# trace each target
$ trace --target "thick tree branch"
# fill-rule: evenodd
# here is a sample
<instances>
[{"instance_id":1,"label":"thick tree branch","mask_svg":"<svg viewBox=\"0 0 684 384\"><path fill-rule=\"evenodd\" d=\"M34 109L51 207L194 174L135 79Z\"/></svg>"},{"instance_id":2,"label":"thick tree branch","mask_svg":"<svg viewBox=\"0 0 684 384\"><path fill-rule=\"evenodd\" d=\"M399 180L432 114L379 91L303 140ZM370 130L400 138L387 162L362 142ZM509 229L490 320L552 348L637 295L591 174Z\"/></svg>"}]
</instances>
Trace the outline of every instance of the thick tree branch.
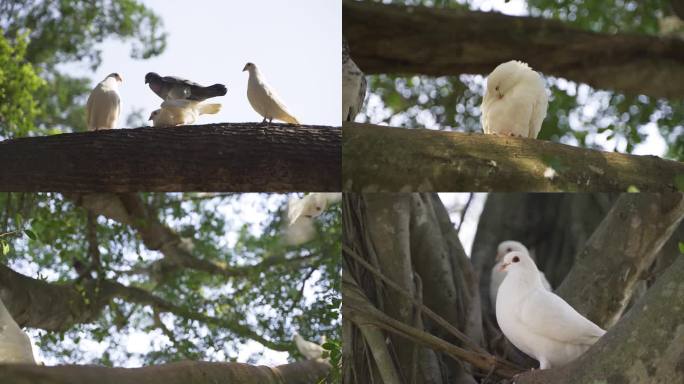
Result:
<instances>
[{"instance_id":1,"label":"thick tree branch","mask_svg":"<svg viewBox=\"0 0 684 384\"><path fill-rule=\"evenodd\" d=\"M660 277L633 309L590 349L577 360L560 369L540 370L524 374L517 378L516 384L540 384L544 383L565 384L602 383L639 384L664 383L681 383L684 376L684 328L681 321L684 317L684 256L680 258Z\"/></svg>"},{"instance_id":2,"label":"thick tree branch","mask_svg":"<svg viewBox=\"0 0 684 384\"><path fill-rule=\"evenodd\" d=\"M665 160L652 156L637 156L579 148L540 140L417 129L400 129L368 124L344 123L342 176L344 190L365 192L398 191L565 191L625 191L632 185L643 191L675 191L675 176L684 174L684 163Z\"/></svg>"},{"instance_id":3,"label":"thick tree branch","mask_svg":"<svg viewBox=\"0 0 684 384\"><path fill-rule=\"evenodd\" d=\"M604 328L609 328L618 321L629 302L635 285L644 271L648 270L660 250L670 237L684 215L684 194L679 193L659 194L623 194L616 202L611 210L592 235L583 250L576 259L574 265L556 292L562 296L577 310Z\"/></svg>"},{"instance_id":4,"label":"thick tree branch","mask_svg":"<svg viewBox=\"0 0 684 384\"><path fill-rule=\"evenodd\" d=\"M289 257L285 254L273 255L256 264L251 265L234 267L222 262L200 259L192 254L178 234L159 220L158 215L147 206L138 194L98 194L81 195L75 194L66 194L67 197L90 212L102 215L113 220L130 226L138 232L143 243L148 249L161 252L165 257L149 266L151 274L163 275L171 273L181 268L187 268L223 276L227 278L243 276L265 270L275 265L282 265L306 263L319 256L311 255L295 257Z\"/></svg>"},{"instance_id":5,"label":"thick tree branch","mask_svg":"<svg viewBox=\"0 0 684 384\"><path fill-rule=\"evenodd\" d=\"M390 5L346 0L343 3L343 29L355 61L365 73L425 74L430 75L488 74L500 63L514 59L526 61L535 69L545 74L585 83L599 89L610 89L629 94L644 94L655 97L684 98L684 41L676 38L661 38L642 35L598 33L582 30L559 21L539 18L509 16L493 12L481 12L453 9Z\"/></svg>"},{"instance_id":6,"label":"thick tree branch","mask_svg":"<svg viewBox=\"0 0 684 384\"><path fill-rule=\"evenodd\" d=\"M333 127L275 124L236 123L154 128L121 129L9 140L0 143L0 190L25 191L92 191L111 192L144 191L211 191L228 190L236 192L263 191L339 191L341 130Z\"/></svg>"},{"instance_id":7,"label":"thick tree branch","mask_svg":"<svg viewBox=\"0 0 684 384\"><path fill-rule=\"evenodd\" d=\"M177 316L219 326L238 334L245 335L271 349L282 351L292 350L291 343L281 343L267 340L247 326L224 314L221 318L204 315L181 307L140 288L126 286L117 282L105 280L86 280L78 283L58 284L35 279L22 275L3 265L0 265L0 297L19 325L54 331L64 331L76 324L91 322L99 316L101 311L115 298L120 298L128 302L151 306L161 312L169 312Z\"/></svg>"},{"instance_id":8,"label":"thick tree branch","mask_svg":"<svg viewBox=\"0 0 684 384\"><path fill-rule=\"evenodd\" d=\"M304 384L316 383L327 375L331 366L322 360L307 360L273 367L257 366L240 363L221 363L184 361L155 366L150 366L139 368L112 368L93 366L64 365L51 367L30 365L0 365L0 374L3 384L114 384L180 384L197 383Z\"/></svg>"}]
</instances>

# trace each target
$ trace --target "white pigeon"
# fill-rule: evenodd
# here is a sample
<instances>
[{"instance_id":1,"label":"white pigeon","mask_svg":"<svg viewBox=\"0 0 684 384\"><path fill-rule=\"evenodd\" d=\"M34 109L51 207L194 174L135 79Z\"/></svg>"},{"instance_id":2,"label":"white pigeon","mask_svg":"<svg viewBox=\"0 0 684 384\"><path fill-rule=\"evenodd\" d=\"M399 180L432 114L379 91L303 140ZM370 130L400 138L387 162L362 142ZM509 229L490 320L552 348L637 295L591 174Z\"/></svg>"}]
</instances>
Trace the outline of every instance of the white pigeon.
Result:
<instances>
[{"instance_id":1,"label":"white pigeon","mask_svg":"<svg viewBox=\"0 0 684 384\"><path fill-rule=\"evenodd\" d=\"M496 67L488 77L486 88L481 107L481 123L485 134L507 135L531 138L537 138L541 129L542 123L547 114L548 98L543 81L540 75L529 67L526 63L518 61L509 61Z\"/></svg>"},{"instance_id":2,"label":"white pigeon","mask_svg":"<svg viewBox=\"0 0 684 384\"><path fill-rule=\"evenodd\" d=\"M289 224L293 224L301 218L305 218L312 219L321 215L328 206L341 200L341 193L309 193L301 199L293 198L288 202L288 216Z\"/></svg>"},{"instance_id":3,"label":"white pigeon","mask_svg":"<svg viewBox=\"0 0 684 384\"><path fill-rule=\"evenodd\" d=\"M322 346L312 342L305 340L302 336L295 332L293 339L297 348L301 354L309 360L322 358L323 351L325 351Z\"/></svg>"},{"instance_id":4,"label":"white pigeon","mask_svg":"<svg viewBox=\"0 0 684 384\"><path fill-rule=\"evenodd\" d=\"M560 297L544 289L535 262L524 252L513 251L505 255L501 267L508 272L499 289L496 310L497 321L505 336L520 350L539 361L541 369L562 366L574 360L586 351L605 333L603 329L581 315Z\"/></svg>"},{"instance_id":5,"label":"white pigeon","mask_svg":"<svg viewBox=\"0 0 684 384\"><path fill-rule=\"evenodd\" d=\"M349 52L349 48L346 39L343 38L342 69L342 85L343 89L342 100L342 121L354 121L355 116L359 113L363 105L366 93L367 82L363 72L359 68L351 58Z\"/></svg>"},{"instance_id":6,"label":"white pigeon","mask_svg":"<svg viewBox=\"0 0 684 384\"><path fill-rule=\"evenodd\" d=\"M116 127L120 113L120 99L118 91L119 86L123 81L121 76L117 73L111 73L92 90L87 100L86 109L86 122L88 131L96 131L102 129L111 129Z\"/></svg>"},{"instance_id":7,"label":"white pigeon","mask_svg":"<svg viewBox=\"0 0 684 384\"><path fill-rule=\"evenodd\" d=\"M517 251L524 253L532 258L528 250L522 243L512 240L508 240L500 243L497 248L497 252L495 260L496 262L491 271L490 288L489 292L492 305L496 306L496 300L499 287L505 277L507 272L501 270L500 266L503 258L508 252ZM550 284L542 271L538 271L544 288L545 290L552 291Z\"/></svg>"},{"instance_id":8,"label":"white pigeon","mask_svg":"<svg viewBox=\"0 0 684 384\"><path fill-rule=\"evenodd\" d=\"M11 316L4 304L0 299L0 363L13 363L36 364L33 353L30 340L27 334L25 334Z\"/></svg>"},{"instance_id":9,"label":"white pigeon","mask_svg":"<svg viewBox=\"0 0 684 384\"><path fill-rule=\"evenodd\" d=\"M275 120L278 120L293 124L300 124L298 120L289 112L287 108L272 88L268 84L256 65L252 63L247 63L242 71L248 71L249 75L247 90L247 96L250 103L254 110L264 118L263 122Z\"/></svg>"},{"instance_id":10,"label":"white pigeon","mask_svg":"<svg viewBox=\"0 0 684 384\"><path fill-rule=\"evenodd\" d=\"M157 127L162 126L172 126L193 124L198 119L200 115L207 114L215 114L219 112L221 108L221 104L215 103L203 103L198 101L182 99L176 99L163 101L160 108L151 113L149 120L153 121L153 125Z\"/></svg>"}]
</instances>

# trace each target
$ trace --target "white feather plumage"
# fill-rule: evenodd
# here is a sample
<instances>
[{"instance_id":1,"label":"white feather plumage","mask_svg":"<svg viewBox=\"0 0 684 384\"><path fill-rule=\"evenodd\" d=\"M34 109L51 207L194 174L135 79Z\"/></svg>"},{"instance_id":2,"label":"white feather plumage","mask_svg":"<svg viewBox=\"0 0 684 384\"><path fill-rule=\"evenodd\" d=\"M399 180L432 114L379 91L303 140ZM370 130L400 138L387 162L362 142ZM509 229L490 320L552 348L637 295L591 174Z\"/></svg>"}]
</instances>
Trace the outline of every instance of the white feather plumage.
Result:
<instances>
[{"instance_id":1,"label":"white feather plumage","mask_svg":"<svg viewBox=\"0 0 684 384\"><path fill-rule=\"evenodd\" d=\"M499 288L496 309L497 322L506 337L520 350L539 361L541 369L562 366L574 360L591 347L599 338L605 334L604 330L580 314L560 297L544 289L534 261L525 253L514 251L504 256L502 266L508 272Z\"/></svg>"},{"instance_id":2,"label":"white feather plumage","mask_svg":"<svg viewBox=\"0 0 684 384\"><path fill-rule=\"evenodd\" d=\"M481 107L481 122L485 134L493 134L537 138L548 109L548 98L542 78L525 63L518 61L509 61L496 67L488 77L486 88Z\"/></svg>"},{"instance_id":3,"label":"white feather plumage","mask_svg":"<svg viewBox=\"0 0 684 384\"><path fill-rule=\"evenodd\" d=\"M94 131L102 129L111 129L116 127L120 113L120 97L118 91L119 84L122 82L121 76L115 72L109 75L92 90L87 100L86 107L86 123L88 131Z\"/></svg>"},{"instance_id":4,"label":"white feather plumage","mask_svg":"<svg viewBox=\"0 0 684 384\"><path fill-rule=\"evenodd\" d=\"M497 254L495 260L496 262L491 271L490 288L489 292L492 305L495 306L499 287L503 281L507 273L507 272L501 270L500 267L503 257L508 253L514 251L524 252L527 255L534 260L534 259L525 246L519 242L511 240L507 240L500 243L497 248ZM540 278L543 286L547 291L552 291L550 284L542 271L539 271Z\"/></svg>"},{"instance_id":5,"label":"white feather plumage","mask_svg":"<svg viewBox=\"0 0 684 384\"><path fill-rule=\"evenodd\" d=\"M35 364L35 361L30 340L27 334L24 333L12 317L2 301L0 299L0 363L14 363Z\"/></svg>"},{"instance_id":6,"label":"white feather plumage","mask_svg":"<svg viewBox=\"0 0 684 384\"><path fill-rule=\"evenodd\" d=\"M293 124L300 124L298 120L290 113L280 98L270 86L255 64L251 63L247 63L242 71L248 71L249 75L247 93L248 100L255 111L263 117L265 121L278 120Z\"/></svg>"}]
</instances>

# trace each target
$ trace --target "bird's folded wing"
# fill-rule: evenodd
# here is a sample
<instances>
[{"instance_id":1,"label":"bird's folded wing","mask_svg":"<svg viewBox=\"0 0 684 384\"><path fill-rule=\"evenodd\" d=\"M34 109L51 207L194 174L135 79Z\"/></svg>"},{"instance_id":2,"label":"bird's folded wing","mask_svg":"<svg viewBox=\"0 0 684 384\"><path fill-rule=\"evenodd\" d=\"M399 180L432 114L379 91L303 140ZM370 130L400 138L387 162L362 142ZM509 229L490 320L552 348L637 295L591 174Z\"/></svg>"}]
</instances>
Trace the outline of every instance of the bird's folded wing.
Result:
<instances>
[{"instance_id":1,"label":"bird's folded wing","mask_svg":"<svg viewBox=\"0 0 684 384\"><path fill-rule=\"evenodd\" d=\"M202 87L201 85L195 82L182 78L174 76L164 76L163 78L162 76L162 81L168 84L179 85L183 85L193 87Z\"/></svg>"},{"instance_id":2,"label":"bird's folded wing","mask_svg":"<svg viewBox=\"0 0 684 384\"><path fill-rule=\"evenodd\" d=\"M521 322L529 332L557 341L573 344L582 344L591 345L606 332L581 315L562 299L551 292L536 290L520 303L519 313Z\"/></svg>"},{"instance_id":3,"label":"bird's folded wing","mask_svg":"<svg viewBox=\"0 0 684 384\"><path fill-rule=\"evenodd\" d=\"M305 198L301 199L293 198L288 202L288 220L290 225L296 222L303 213L307 199Z\"/></svg>"},{"instance_id":4,"label":"bird's folded wing","mask_svg":"<svg viewBox=\"0 0 684 384\"><path fill-rule=\"evenodd\" d=\"M198 101L183 99L173 99L169 100L165 100L161 105L162 108L186 108L191 107L197 104L199 102Z\"/></svg>"}]
</instances>

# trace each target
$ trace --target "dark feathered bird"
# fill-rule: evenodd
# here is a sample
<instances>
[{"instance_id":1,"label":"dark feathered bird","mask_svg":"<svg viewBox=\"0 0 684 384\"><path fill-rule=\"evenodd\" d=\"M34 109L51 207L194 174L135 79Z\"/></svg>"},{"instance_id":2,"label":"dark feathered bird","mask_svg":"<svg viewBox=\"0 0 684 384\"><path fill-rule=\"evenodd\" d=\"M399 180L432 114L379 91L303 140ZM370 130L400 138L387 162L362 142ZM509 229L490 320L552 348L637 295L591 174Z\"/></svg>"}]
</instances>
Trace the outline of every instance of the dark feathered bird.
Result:
<instances>
[{"instance_id":1,"label":"dark feathered bird","mask_svg":"<svg viewBox=\"0 0 684 384\"><path fill-rule=\"evenodd\" d=\"M227 92L226 86L222 84L216 84L205 87L197 83L188 80L173 76L161 76L154 72L146 73L145 82L154 92L164 100L185 99L190 100L201 101L218 96L224 96Z\"/></svg>"}]
</instances>

